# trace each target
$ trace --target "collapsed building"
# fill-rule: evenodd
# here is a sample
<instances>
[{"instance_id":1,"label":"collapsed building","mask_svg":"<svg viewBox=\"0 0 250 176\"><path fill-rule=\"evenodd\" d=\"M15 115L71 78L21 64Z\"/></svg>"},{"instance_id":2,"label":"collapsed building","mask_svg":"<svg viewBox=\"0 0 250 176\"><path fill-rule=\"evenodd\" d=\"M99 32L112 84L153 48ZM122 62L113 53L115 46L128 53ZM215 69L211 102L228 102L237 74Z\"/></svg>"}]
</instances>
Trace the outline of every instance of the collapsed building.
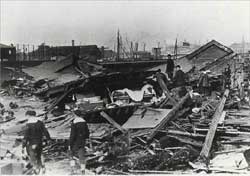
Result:
<instances>
[{"instance_id":1,"label":"collapsed building","mask_svg":"<svg viewBox=\"0 0 250 176\"><path fill-rule=\"evenodd\" d=\"M185 72L191 78L186 86L187 92L183 97L178 96L176 87L166 84L159 71L155 67L155 63L148 67L128 72L120 71L117 66L115 70L105 68L100 64L89 62L75 55L69 55L65 58L51 63L44 63L35 67L22 69L24 73L33 77L27 85L32 88L32 94L44 101L44 110L39 116L44 117L44 121L48 127L51 135L55 140L54 144L45 149L47 158L52 157L60 160L65 159L67 144L70 128L70 122L76 115L83 117L91 128L91 138L87 144L89 156L87 162L87 168L98 174L139 174L175 173L179 171L190 173L201 170L217 172L244 173L236 169L225 169L217 167L211 161L216 153L228 152L226 144L235 149L239 143L247 141L249 127L243 112L235 111L246 103L243 97L239 96L235 81L240 80L242 67L232 50L214 40L184 57L178 58L174 63L181 65ZM209 76L211 83L212 91L211 95L196 94L197 82L202 70L210 70ZM228 65L232 68L231 87L222 88L223 81L221 76ZM5 129L6 134L20 134L25 120L18 121L18 127ZM20 83L16 88L19 96L25 96L25 90ZM14 84L6 84L7 89L13 89ZM236 118L235 114L240 117L240 121ZM165 63L160 66L165 68Z\"/></svg>"}]
</instances>

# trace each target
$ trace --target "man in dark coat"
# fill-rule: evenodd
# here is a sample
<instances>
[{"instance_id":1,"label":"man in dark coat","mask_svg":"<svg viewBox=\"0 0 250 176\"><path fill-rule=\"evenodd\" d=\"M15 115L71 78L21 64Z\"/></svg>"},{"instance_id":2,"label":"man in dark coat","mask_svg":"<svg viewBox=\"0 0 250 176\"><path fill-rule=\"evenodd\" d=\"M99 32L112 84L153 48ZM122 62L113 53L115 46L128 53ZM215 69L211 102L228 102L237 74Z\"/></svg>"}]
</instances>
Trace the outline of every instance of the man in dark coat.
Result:
<instances>
[{"instance_id":1,"label":"man in dark coat","mask_svg":"<svg viewBox=\"0 0 250 176\"><path fill-rule=\"evenodd\" d=\"M198 85L200 93L201 93L207 96L211 94L210 88L211 86L208 74L209 71L202 71L202 72L199 78Z\"/></svg>"},{"instance_id":2,"label":"man in dark coat","mask_svg":"<svg viewBox=\"0 0 250 176\"><path fill-rule=\"evenodd\" d=\"M225 74L224 72L226 79L226 87L229 88L231 84L231 69L229 64L228 64L226 69L225 67Z\"/></svg>"},{"instance_id":3,"label":"man in dark coat","mask_svg":"<svg viewBox=\"0 0 250 176\"><path fill-rule=\"evenodd\" d=\"M174 84L176 87L185 86L186 82L186 76L185 74L181 69L180 65L177 65L176 68L176 72L174 78Z\"/></svg>"},{"instance_id":4,"label":"man in dark coat","mask_svg":"<svg viewBox=\"0 0 250 176\"><path fill-rule=\"evenodd\" d=\"M89 138L89 131L88 126L85 120L82 118L78 116L76 116L72 123L71 128L70 137L69 141L70 151L72 152L73 156L78 156L79 158L81 170L82 174L85 174L86 163L85 154L85 147L86 139Z\"/></svg>"},{"instance_id":5,"label":"man in dark coat","mask_svg":"<svg viewBox=\"0 0 250 176\"><path fill-rule=\"evenodd\" d=\"M29 118L26 127L23 142L23 148L22 152L24 152L24 148L26 147L26 150L29 157L31 163L34 168L34 173L39 175L40 169L44 168L45 169L42 163L41 156L42 158L43 140L44 135L48 141L49 140L51 139L49 133L45 127L45 126L42 121L41 122L37 116L36 118L36 112L34 111L27 111L26 116L30 117Z\"/></svg>"},{"instance_id":6,"label":"man in dark coat","mask_svg":"<svg viewBox=\"0 0 250 176\"><path fill-rule=\"evenodd\" d=\"M187 78L185 74L181 69L180 65L178 65L177 64L176 69L175 75L173 80L175 88L176 87L178 87L178 91L179 89L178 93L180 98L184 96L185 96L185 95L187 92L186 87L185 89L186 83L186 78Z\"/></svg>"},{"instance_id":7,"label":"man in dark coat","mask_svg":"<svg viewBox=\"0 0 250 176\"><path fill-rule=\"evenodd\" d=\"M161 69L158 69L156 74L155 75L156 78L159 77L163 80L166 85L169 86L171 80L170 79L168 76L168 74L162 72Z\"/></svg>"},{"instance_id":8,"label":"man in dark coat","mask_svg":"<svg viewBox=\"0 0 250 176\"><path fill-rule=\"evenodd\" d=\"M168 54L167 64L166 69L166 73L167 73L169 78L172 80L173 78L174 64L174 63L173 59L172 59L170 54Z\"/></svg>"}]
</instances>

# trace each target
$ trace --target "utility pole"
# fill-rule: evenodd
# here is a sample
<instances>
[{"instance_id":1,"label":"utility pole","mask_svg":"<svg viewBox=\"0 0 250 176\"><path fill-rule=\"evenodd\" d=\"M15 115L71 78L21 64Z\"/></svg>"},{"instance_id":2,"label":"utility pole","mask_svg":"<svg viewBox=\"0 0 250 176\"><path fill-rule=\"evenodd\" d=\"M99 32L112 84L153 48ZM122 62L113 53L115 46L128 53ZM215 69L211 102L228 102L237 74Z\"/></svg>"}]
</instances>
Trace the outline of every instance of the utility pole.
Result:
<instances>
[{"instance_id":1,"label":"utility pole","mask_svg":"<svg viewBox=\"0 0 250 176\"><path fill-rule=\"evenodd\" d=\"M33 56L33 60L35 57L35 50L34 52L35 49L33 44L33 50L32 54Z\"/></svg>"},{"instance_id":2,"label":"utility pole","mask_svg":"<svg viewBox=\"0 0 250 176\"><path fill-rule=\"evenodd\" d=\"M23 60L25 60L25 45L23 43Z\"/></svg>"},{"instance_id":3,"label":"utility pole","mask_svg":"<svg viewBox=\"0 0 250 176\"><path fill-rule=\"evenodd\" d=\"M243 34L242 41L242 55L244 56L245 49L245 45L244 36Z\"/></svg>"},{"instance_id":4,"label":"utility pole","mask_svg":"<svg viewBox=\"0 0 250 176\"><path fill-rule=\"evenodd\" d=\"M30 59L29 47L29 43L27 46L28 58L29 61Z\"/></svg>"},{"instance_id":5,"label":"utility pole","mask_svg":"<svg viewBox=\"0 0 250 176\"><path fill-rule=\"evenodd\" d=\"M177 38L176 38L174 50L174 56L176 60L177 58Z\"/></svg>"},{"instance_id":6,"label":"utility pole","mask_svg":"<svg viewBox=\"0 0 250 176\"><path fill-rule=\"evenodd\" d=\"M130 51L131 49L131 58L134 58L133 47L133 42L131 42Z\"/></svg>"},{"instance_id":7,"label":"utility pole","mask_svg":"<svg viewBox=\"0 0 250 176\"><path fill-rule=\"evenodd\" d=\"M20 59L19 46L19 44L16 44L16 56L19 61Z\"/></svg>"}]
</instances>

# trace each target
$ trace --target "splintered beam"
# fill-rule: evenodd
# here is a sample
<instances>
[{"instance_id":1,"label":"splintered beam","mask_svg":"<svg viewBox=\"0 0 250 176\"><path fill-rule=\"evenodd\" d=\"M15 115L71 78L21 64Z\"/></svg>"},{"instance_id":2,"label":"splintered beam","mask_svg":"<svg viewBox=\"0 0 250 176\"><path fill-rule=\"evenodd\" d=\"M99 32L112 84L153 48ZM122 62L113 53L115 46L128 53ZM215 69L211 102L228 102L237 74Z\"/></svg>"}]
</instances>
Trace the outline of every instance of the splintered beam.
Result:
<instances>
[{"instance_id":1,"label":"splintered beam","mask_svg":"<svg viewBox=\"0 0 250 176\"><path fill-rule=\"evenodd\" d=\"M127 133L127 131L121 126L111 118L108 114L103 111L99 113L101 114L100 115L103 117L115 127L121 131L123 133Z\"/></svg>"},{"instance_id":2,"label":"splintered beam","mask_svg":"<svg viewBox=\"0 0 250 176\"><path fill-rule=\"evenodd\" d=\"M177 102L170 94L169 90L168 90L167 86L159 73L157 75L156 73L157 80L164 93L168 99L172 101L173 104L176 104Z\"/></svg>"},{"instance_id":3,"label":"splintered beam","mask_svg":"<svg viewBox=\"0 0 250 176\"><path fill-rule=\"evenodd\" d=\"M200 153L200 159L204 161L205 158L205 162L208 159L210 150L212 145L213 141L216 131L218 125L220 121L221 116L223 111L226 100L227 96L228 98L229 91L230 90L226 89L222 98L219 105L218 106L213 116L212 121L210 125L210 127L205 139L205 141L203 145L203 147Z\"/></svg>"}]
</instances>

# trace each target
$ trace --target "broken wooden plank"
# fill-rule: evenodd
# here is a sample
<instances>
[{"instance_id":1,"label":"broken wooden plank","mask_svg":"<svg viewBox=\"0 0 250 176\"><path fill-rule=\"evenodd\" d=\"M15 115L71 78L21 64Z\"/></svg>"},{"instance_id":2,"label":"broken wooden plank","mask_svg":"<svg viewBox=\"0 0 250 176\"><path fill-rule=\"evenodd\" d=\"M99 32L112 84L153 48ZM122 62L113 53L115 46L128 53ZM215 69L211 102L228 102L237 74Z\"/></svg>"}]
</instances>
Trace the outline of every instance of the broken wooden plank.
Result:
<instances>
[{"instance_id":1,"label":"broken wooden plank","mask_svg":"<svg viewBox=\"0 0 250 176\"><path fill-rule=\"evenodd\" d=\"M170 94L169 90L168 90L167 86L159 73L155 75L157 76L156 77L159 84L167 98L171 101L172 101L173 104L176 104L177 102Z\"/></svg>"},{"instance_id":2,"label":"broken wooden plank","mask_svg":"<svg viewBox=\"0 0 250 176\"><path fill-rule=\"evenodd\" d=\"M198 172L204 171L207 172L211 171L216 172L230 173L245 174L248 172L246 171L237 170L222 168L214 167L210 167L210 168L202 166L203 165L198 165L194 163L190 162L188 162L190 166Z\"/></svg>"},{"instance_id":3,"label":"broken wooden plank","mask_svg":"<svg viewBox=\"0 0 250 176\"><path fill-rule=\"evenodd\" d=\"M59 103L73 90L73 88L69 88L71 89L66 90L64 94L63 94L57 99L56 99L54 103L47 108L47 112L44 113L46 114L53 110L55 106L56 107L58 104Z\"/></svg>"},{"instance_id":4,"label":"broken wooden plank","mask_svg":"<svg viewBox=\"0 0 250 176\"><path fill-rule=\"evenodd\" d=\"M109 168L105 170L107 170L115 173L115 174L122 175L129 175L129 173L122 171L114 169Z\"/></svg>"},{"instance_id":5,"label":"broken wooden plank","mask_svg":"<svg viewBox=\"0 0 250 176\"><path fill-rule=\"evenodd\" d=\"M170 109L156 109L159 111L155 111L151 108L147 108L146 110L147 110L142 117L143 109L139 109L134 112L133 115L121 126L125 129L138 129L153 128L157 126L166 115L167 114L172 110Z\"/></svg>"},{"instance_id":6,"label":"broken wooden plank","mask_svg":"<svg viewBox=\"0 0 250 176\"><path fill-rule=\"evenodd\" d=\"M167 135L171 138L173 138L184 144L187 144L192 145L196 147L200 147L201 149L202 145L203 147L202 142L194 140L194 139L184 136L174 135Z\"/></svg>"},{"instance_id":7,"label":"broken wooden plank","mask_svg":"<svg viewBox=\"0 0 250 176\"><path fill-rule=\"evenodd\" d=\"M180 135L192 137L201 137L205 138L206 136L202 134L200 134L188 132L178 130L174 130L170 129L171 130L159 130L159 132L164 132L168 134L176 135Z\"/></svg>"},{"instance_id":8,"label":"broken wooden plank","mask_svg":"<svg viewBox=\"0 0 250 176\"><path fill-rule=\"evenodd\" d=\"M129 172L133 174L133 173L138 174L175 174L173 175L178 174L189 174L192 172L178 171L164 171L150 170L128 170Z\"/></svg>"},{"instance_id":9,"label":"broken wooden plank","mask_svg":"<svg viewBox=\"0 0 250 176\"><path fill-rule=\"evenodd\" d=\"M249 172L245 170L241 170L231 169L224 168L214 167L210 167L208 171L210 171L222 173L228 173L243 174L248 174Z\"/></svg>"},{"instance_id":10,"label":"broken wooden plank","mask_svg":"<svg viewBox=\"0 0 250 176\"><path fill-rule=\"evenodd\" d=\"M210 127L206 137L205 140L203 147L200 153L200 155L198 161L204 162L203 163L203 164L207 163L207 162L209 155L210 150L212 146L213 141L217 128L219 122L221 117L221 115L223 111L226 100L227 96L228 98L229 91L230 90L226 89L220 103L216 109L216 110L213 116L212 121L210 125Z\"/></svg>"},{"instance_id":11,"label":"broken wooden plank","mask_svg":"<svg viewBox=\"0 0 250 176\"><path fill-rule=\"evenodd\" d=\"M223 111L219 120L218 124L223 124L224 121L226 116L226 111Z\"/></svg>"},{"instance_id":12,"label":"broken wooden plank","mask_svg":"<svg viewBox=\"0 0 250 176\"><path fill-rule=\"evenodd\" d=\"M250 149L249 147L245 147L243 148L228 150L226 150L214 152L215 155L223 154L234 153L243 153L245 151Z\"/></svg>"},{"instance_id":13,"label":"broken wooden plank","mask_svg":"<svg viewBox=\"0 0 250 176\"><path fill-rule=\"evenodd\" d=\"M121 126L111 118L108 114L103 111L99 113L101 114L100 115L103 117L109 122L113 125L123 133L127 133L127 131Z\"/></svg>"},{"instance_id":14,"label":"broken wooden plank","mask_svg":"<svg viewBox=\"0 0 250 176\"><path fill-rule=\"evenodd\" d=\"M172 109L164 118L160 123L151 133L148 138L148 141L151 141L156 135L159 131L160 130L171 121L182 108L185 102L189 99L190 99L190 93L187 93Z\"/></svg>"}]
</instances>

